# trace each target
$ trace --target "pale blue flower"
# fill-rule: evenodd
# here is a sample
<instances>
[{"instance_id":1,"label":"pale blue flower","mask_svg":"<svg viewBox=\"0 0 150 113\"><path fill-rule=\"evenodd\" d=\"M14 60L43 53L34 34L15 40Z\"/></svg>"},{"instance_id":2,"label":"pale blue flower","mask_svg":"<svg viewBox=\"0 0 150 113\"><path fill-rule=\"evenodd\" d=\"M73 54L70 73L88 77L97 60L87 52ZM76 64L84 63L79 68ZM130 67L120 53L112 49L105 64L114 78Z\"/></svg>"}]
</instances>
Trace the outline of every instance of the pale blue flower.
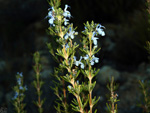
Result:
<instances>
[{"instance_id":1,"label":"pale blue flower","mask_svg":"<svg viewBox=\"0 0 150 113\"><path fill-rule=\"evenodd\" d=\"M67 11L67 8L70 7L70 6L66 4L65 7L64 11Z\"/></svg>"},{"instance_id":2,"label":"pale blue flower","mask_svg":"<svg viewBox=\"0 0 150 113\"><path fill-rule=\"evenodd\" d=\"M21 78L22 76L23 78L23 73L22 72L19 74Z\"/></svg>"},{"instance_id":3,"label":"pale blue flower","mask_svg":"<svg viewBox=\"0 0 150 113\"><path fill-rule=\"evenodd\" d=\"M91 40L93 40L94 46L97 46L97 39L99 38L92 36Z\"/></svg>"},{"instance_id":4,"label":"pale blue flower","mask_svg":"<svg viewBox=\"0 0 150 113\"><path fill-rule=\"evenodd\" d=\"M120 95L116 94L117 97Z\"/></svg>"},{"instance_id":5,"label":"pale blue flower","mask_svg":"<svg viewBox=\"0 0 150 113\"><path fill-rule=\"evenodd\" d=\"M76 60L76 56L73 56L74 60L75 62Z\"/></svg>"},{"instance_id":6,"label":"pale blue flower","mask_svg":"<svg viewBox=\"0 0 150 113\"><path fill-rule=\"evenodd\" d=\"M77 62L75 55L74 57L74 61L76 66L79 66L79 64L81 68L84 69L84 64L80 61L82 60L82 56L80 56L80 60L78 61Z\"/></svg>"},{"instance_id":7,"label":"pale blue flower","mask_svg":"<svg viewBox=\"0 0 150 113\"><path fill-rule=\"evenodd\" d=\"M68 35L72 38L70 39L74 39L74 35L75 31L72 31L72 28L70 26L69 30L69 34Z\"/></svg>"},{"instance_id":8,"label":"pale blue flower","mask_svg":"<svg viewBox=\"0 0 150 113\"><path fill-rule=\"evenodd\" d=\"M99 62L99 58L95 58L95 62L98 63Z\"/></svg>"},{"instance_id":9,"label":"pale blue flower","mask_svg":"<svg viewBox=\"0 0 150 113\"><path fill-rule=\"evenodd\" d=\"M18 92L15 92L15 96L12 98L15 99L18 97L18 94L19 96Z\"/></svg>"},{"instance_id":10,"label":"pale blue flower","mask_svg":"<svg viewBox=\"0 0 150 113\"><path fill-rule=\"evenodd\" d=\"M65 26L68 25L68 21L70 21L68 19L64 18L64 24Z\"/></svg>"},{"instance_id":11,"label":"pale blue flower","mask_svg":"<svg viewBox=\"0 0 150 113\"><path fill-rule=\"evenodd\" d=\"M83 57L85 61L86 60L89 59L89 55L85 55L87 56Z\"/></svg>"},{"instance_id":12,"label":"pale blue flower","mask_svg":"<svg viewBox=\"0 0 150 113\"><path fill-rule=\"evenodd\" d=\"M56 11L54 9L54 7L47 9L51 11L48 12L48 15L44 18L47 19L45 18L50 18L54 16L53 14L55 14L52 12Z\"/></svg>"},{"instance_id":13,"label":"pale blue flower","mask_svg":"<svg viewBox=\"0 0 150 113\"><path fill-rule=\"evenodd\" d=\"M96 28L96 32L97 31L99 35L104 36L105 36L105 33L102 28L106 28L100 24L98 24Z\"/></svg>"},{"instance_id":14,"label":"pale blue flower","mask_svg":"<svg viewBox=\"0 0 150 113\"><path fill-rule=\"evenodd\" d=\"M69 29L69 32L64 35L64 38L67 39L70 37L72 39L74 39L74 36L76 32L72 30L71 26Z\"/></svg>"},{"instance_id":15,"label":"pale blue flower","mask_svg":"<svg viewBox=\"0 0 150 113\"><path fill-rule=\"evenodd\" d=\"M54 22L55 18L52 16L48 21L50 25L56 26L54 24Z\"/></svg>"},{"instance_id":16,"label":"pale blue flower","mask_svg":"<svg viewBox=\"0 0 150 113\"><path fill-rule=\"evenodd\" d=\"M93 54L92 58L91 62L90 60L91 65L94 65L94 62L97 63L99 62L99 58L94 56Z\"/></svg>"},{"instance_id":17,"label":"pale blue flower","mask_svg":"<svg viewBox=\"0 0 150 113\"><path fill-rule=\"evenodd\" d=\"M52 17L53 16L53 12L51 11L49 11L48 14L47 18L48 17Z\"/></svg>"},{"instance_id":18,"label":"pale blue flower","mask_svg":"<svg viewBox=\"0 0 150 113\"><path fill-rule=\"evenodd\" d=\"M17 83L18 81L18 85L21 85L21 78L18 78Z\"/></svg>"},{"instance_id":19,"label":"pale blue flower","mask_svg":"<svg viewBox=\"0 0 150 113\"><path fill-rule=\"evenodd\" d=\"M63 16L67 18L67 17L70 18L71 17L71 13L68 11L67 10L68 6L69 7L71 6L65 5L65 7L64 11Z\"/></svg>"},{"instance_id":20,"label":"pale blue flower","mask_svg":"<svg viewBox=\"0 0 150 113\"><path fill-rule=\"evenodd\" d=\"M83 69L84 69L84 65L81 61L80 63L81 65L79 66Z\"/></svg>"},{"instance_id":21,"label":"pale blue flower","mask_svg":"<svg viewBox=\"0 0 150 113\"><path fill-rule=\"evenodd\" d=\"M77 80L76 83L79 84L79 80Z\"/></svg>"},{"instance_id":22,"label":"pale blue flower","mask_svg":"<svg viewBox=\"0 0 150 113\"><path fill-rule=\"evenodd\" d=\"M77 61L75 55L74 57L74 61L76 66L79 66L80 62L80 61L81 60Z\"/></svg>"},{"instance_id":23,"label":"pale blue flower","mask_svg":"<svg viewBox=\"0 0 150 113\"><path fill-rule=\"evenodd\" d=\"M50 25L55 26L54 23L55 18L54 17L54 10L55 12L54 7L47 9L51 11L48 12L48 15L44 18L49 18L48 22L49 22Z\"/></svg>"},{"instance_id":24,"label":"pale blue flower","mask_svg":"<svg viewBox=\"0 0 150 113\"><path fill-rule=\"evenodd\" d=\"M18 75L20 75L20 77L23 77L23 73L21 72L22 73L17 72Z\"/></svg>"},{"instance_id":25,"label":"pale blue flower","mask_svg":"<svg viewBox=\"0 0 150 113\"><path fill-rule=\"evenodd\" d=\"M92 60L90 61L91 65L94 65L94 61Z\"/></svg>"},{"instance_id":26,"label":"pale blue flower","mask_svg":"<svg viewBox=\"0 0 150 113\"><path fill-rule=\"evenodd\" d=\"M19 89L22 90L25 88L21 86L20 85Z\"/></svg>"},{"instance_id":27,"label":"pale blue flower","mask_svg":"<svg viewBox=\"0 0 150 113\"><path fill-rule=\"evenodd\" d=\"M73 87L70 85L68 85L68 88L71 89Z\"/></svg>"},{"instance_id":28,"label":"pale blue flower","mask_svg":"<svg viewBox=\"0 0 150 113\"><path fill-rule=\"evenodd\" d=\"M67 40L69 38L69 34L67 32L64 36L65 39Z\"/></svg>"},{"instance_id":29,"label":"pale blue flower","mask_svg":"<svg viewBox=\"0 0 150 113\"><path fill-rule=\"evenodd\" d=\"M54 10L55 12L54 7L50 7L52 8L47 9L51 11L48 12L48 16L46 17L52 17L53 15Z\"/></svg>"},{"instance_id":30,"label":"pale blue flower","mask_svg":"<svg viewBox=\"0 0 150 113\"><path fill-rule=\"evenodd\" d=\"M95 62L98 63L99 62L99 58L94 56L94 54L92 57Z\"/></svg>"},{"instance_id":31,"label":"pale blue flower","mask_svg":"<svg viewBox=\"0 0 150 113\"><path fill-rule=\"evenodd\" d=\"M78 65L82 63L80 61L76 61L75 64L76 66L80 66Z\"/></svg>"}]
</instances>

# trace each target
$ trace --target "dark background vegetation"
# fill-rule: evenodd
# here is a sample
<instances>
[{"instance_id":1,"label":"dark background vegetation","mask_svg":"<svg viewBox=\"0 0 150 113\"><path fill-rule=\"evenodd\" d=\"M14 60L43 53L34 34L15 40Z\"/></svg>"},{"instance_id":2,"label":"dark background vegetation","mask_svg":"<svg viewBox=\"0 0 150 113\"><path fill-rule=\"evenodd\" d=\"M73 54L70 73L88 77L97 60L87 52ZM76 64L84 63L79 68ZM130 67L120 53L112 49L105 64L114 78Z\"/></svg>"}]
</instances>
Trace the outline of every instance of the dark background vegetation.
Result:
<instances>
[{"instance_id":1,"label":"dark background vegetation","mask_svg":"<svg viewBox=\"0 0 150 113\"><path fill-rule=\"evenodd\" d=\"M117 73L116 82L120 83L120 88L118 89L119 99L122 101L118 102L119 113L141 113L141 109L136 106L140 93L138 93L138 79L148 79L150 72L149 68L150 66L148 60L148 54L144 47L146 45L146 41L150 40L149 33L147 30L149 26L148 21L146 9L145 0L62 0L62 9L66 3L72 8L68 10L70 10L73 17L70 21L74 23L74 26L78 26L77 31L82 31L84 27L83 23L94 20L95 23L100 23L106 27L105 31L106 33L105 37L99 39L99 44L102 48L101 52L98 55L100 59L100 63L96 65L98 68L102 68L105 73L106 66L109 74L103 73L102 78L97 78L103 80L108 75L113 75ZM27 95L28 99L24 99L27 103L26 109L30 112L37 112L35 107L30 100L36 99L35 95L34 90L31 84L33 77L34 73L32 68L33 62L32 58L35 51L40 51L41 55L41 62L43 66L43 75L42 79L46 82L42 93L46 95L42 96L47 98L46 103L48 104L44 104L45 113L51 113L56 111L53 108L55 96L49 86L53 86L52 79L53 79L50 75L53 71L53 69L56 65L46 46L46 42L50 42L49 41L50 36L47 35L46 30L49 26L47 20L43 18L47 15L49 5L46 0L4 0L0 0L0 107L4 107L8 108L8 112L13 112L13 107L10 101L14 94L12 88L15 84L15 76L17 72L23 72L24 76L25 83L28 87ZM98 84L95 89L94 95L101 96L101 100L98 104L98 108L99 112L105 113L106 101L105 93L108 93L106 86L106 82L102 83L98 80Z\"/></svg>"}]
</instances>

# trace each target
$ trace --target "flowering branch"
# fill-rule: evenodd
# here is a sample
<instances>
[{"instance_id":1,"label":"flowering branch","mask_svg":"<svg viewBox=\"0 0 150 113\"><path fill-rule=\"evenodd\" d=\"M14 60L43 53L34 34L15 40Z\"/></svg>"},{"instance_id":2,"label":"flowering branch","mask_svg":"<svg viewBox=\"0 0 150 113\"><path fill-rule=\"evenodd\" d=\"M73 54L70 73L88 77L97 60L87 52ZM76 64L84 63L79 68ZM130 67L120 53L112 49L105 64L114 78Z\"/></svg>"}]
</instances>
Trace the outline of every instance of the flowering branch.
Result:
<instances>
[{"instance_id":1,"label":"flowering branch","mask_svg":"<svg viewBox=\"0 0 150 113\"><path fill-rule=\"evenodd\" d=\"M23 74L18 72L16 76L17 80L17 85L13 87L15 88L13 88L15 92L15 96L13 98L13 104L15 107L16 112L19 113L26 113L25 109L24 111L25 103L24 105L23 101L25 97L24 93L27 89L27 87L25 86L23 86Z\"/></svg>"},{"instance_id":2,"label":"flowering branch","mask_svg":"<svg viewBox=\"0 0 150 113\"><path fill-rule=\"evenodd\" d=\"M50 43L47 44L49 49L50 49L51 54L53 55L58 62L59 64L59 68L56 68L55 71L55 76L57 79L62 84L57 84L56 82L54 90L56 95L62 103L62 107L63 107L65 112L67 113L69 108L68 107L66 96L66 87L64 79L61 78L66 74L65 71L71 72L72 69L71 68L70 63L74 63L73 62L71 62L70 54L74 54L74 49L78 46L74 43L73 45L72 40L73 38L74 40L74 35L77 33L74 31L73 24L69 24L69 20L71 17L71 15L69 11L67 9L70 7L67 5L66 4L64 10L58 7L60 3L59 2L58 0L55 1L51 1L50 3L51 7L49 12L47 18L49 18L48 23L49 21L50 27L49 26L50 34L54 36L54 34L57 38L55 39L57 44L58 44L57 48L54 50L52 50L52 47ZM62 88L63 95L62 96L58 90L60 86L64 88ZM60 105L58 104L57 110L62 111L58 108L60 108ZM53 4L55 3L53 2L59 3L57 4ZM71 46L71 50L70 48Z\"/></svg>"},{"instance_id":3,"label":"flowering branch","mask_svg":"<svg viewBox=\"0 0 150 113\"><path fill-rule=\"evenodd\" d=\"M65 112L68 112L66 98L66 93L65 84L68 84L63 81L64 80L69 83L71 84L69 85L68 86L68 91L74 95L75 99L72 100L73 104L71 104L73 110L81 113L85 113L85 106L86 108L88 101L89 103L89 108L90 108L89 112L92 113L93 109L93 106L97 103L99 99L98 98L97 100L95 96L93 100L92 98L92 92L95 86L96 82L92 82L93 78L95 77L98 72L98 69L96 72L96 69L91 67L95 64L94 63L99 63L99 58L95 57L95 54L101 49L96 47L98 47L97 42L98 38L95 36L99 35L104 36L105 34L103 30L104 26L102 26L99 24L94 24L94 22L93 21L90 25L88 22L85 26L85 31L82 33L86 36L82 38L85 43L84 48L80 50L85 54L85 57L80 56L80 57L79 61L75 56L75 52L78 46L76 43L73 43L73 40L78 33L77 33L73 27L73 26L74 25L69 23L69 19L72 17L70 12L67 9L71 6L65 5L65 7L63 11L62 9L58 7L60 6L55 4L55 1L57 4L58 0L54 1L52 0L50 3L51 7L46 18L50 19L48 21L50 25L49 30L51 35L55 36L56 43L58 44L57 48L53 51L52 46L50 43L47 44L49 49L51 53L59 63L59 69L57 67L55 70L56 74L54 75L61 84L63 88L62 87L63 96L60 96L58 89L58 84L53 88L57 96L62 103L63 109L64 107ZM78 77L80 73L80 69L76 66L80 66L83 73L88 80L89 81L86 86L86 82L83 80L82 84L79 83ZM87 100L84 100L84 97L80 94L87 90L89 93L89 97L87 97ZM58 103L57 111L61 111L60 109L60 105ZM59 70L62 72L60 76Z\"/></svg>"},{"instance_id":4,"label":"flowering branch","mask_svg":"<svg viewBox=\"0 0 150 113\"><path fill-rule=\"evenodd\" d=\"M92 92L96 84L96 80L93 84L92 81L94 77L95 77L99 70L96 71L95 67L93 70L92 66L95 64L93 63L97 63L99 62L99 58L97 57L95 57L95 54L101 49L97 47L99 46L98 45L97 43L98 37L95 36L99 35L104 36L105 34L102 28L104 28L104 26L99 25L101 24L96 24L92 21L90 25L88 21L85 25L85 29L82 33L86 36L83 36L83 48L80 50L86 55L83 57L84 61L83 61L87 68L85 68L82 72L85 76L86 77L87 77L89 81L87 85L89 94L89 105L90 109L89 112L92 113L93 111L93 106L98 102L99 98L97 100L95 96L93 100L92 98Z\"/></svg>"}]
</instances>

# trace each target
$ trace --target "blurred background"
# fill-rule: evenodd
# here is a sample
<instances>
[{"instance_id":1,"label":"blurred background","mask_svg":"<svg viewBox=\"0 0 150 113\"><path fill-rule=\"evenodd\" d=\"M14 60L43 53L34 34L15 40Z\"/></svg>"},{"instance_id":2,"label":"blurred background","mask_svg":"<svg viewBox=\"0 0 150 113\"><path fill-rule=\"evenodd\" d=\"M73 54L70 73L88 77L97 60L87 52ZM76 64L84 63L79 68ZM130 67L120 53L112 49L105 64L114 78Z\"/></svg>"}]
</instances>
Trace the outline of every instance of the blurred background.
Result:
<instances>
[{"instance_id":1,"label":"blurred background","mask_svg":"<svg viewBox=\"0 0 150 113\"><path fill-rule=\"evenodd\" d=\"M99 44L102 48L98 55L97 55L100 59L100 63L95 65L96 67L101 69L97 76L97 84L93 95L100 96L102 97L97 105L98 113L106 113L106 105L107 99L105 95L110 92L106 89L106 85L110 76L114 76L116 82L120 84L117 92L119 96L120 102L118 102L118 107L119 113L141 113L142 109L136 106L140 101L141 94L139 90L139 85L138 80L146 80L150 79L150 66L148 58L148 54L145 48L147 39L150 41L150 34L148 31L150 24L148 24L148 14L146 10L146 0L62 0L62 4L61 6L64 10L64 5L67 4L72 7L69 10L73 17L70 21L74 23L74 27L78 25L77 31L81 32L84 28L83 23L94 20L95 23L99 23L106 27L105 32L107 36L99 38ZM44 105L45 113L55 113L54 105L54 101L56 98L49 86L53 86L51 73L53 73L53 68L57 65L50 54L48 49L45 43L50 41L50 37L46 31L49 26L47 19L44 19L48 13L49 3L45 0L0 0L0 107L4 107L8 109L8 113L13 113L13 107L11 101L10 101L14 95L12 88L16 83L16 72L23 72L25 84L27 84L28 90L27 94L25 101L27 104L26 108L28 113L33 112L37 112L34 103L33 105L31 100L37 99L36 98L33 87L31 83L33 79L34 73L32 66L33 66L33 53L38 50L41 54L41 62L43 66L42 78L45 82L43 89L43 97L46 97L46 101ZM77 39L80 38L80 33Z\"/></svg>"}]
</instances>

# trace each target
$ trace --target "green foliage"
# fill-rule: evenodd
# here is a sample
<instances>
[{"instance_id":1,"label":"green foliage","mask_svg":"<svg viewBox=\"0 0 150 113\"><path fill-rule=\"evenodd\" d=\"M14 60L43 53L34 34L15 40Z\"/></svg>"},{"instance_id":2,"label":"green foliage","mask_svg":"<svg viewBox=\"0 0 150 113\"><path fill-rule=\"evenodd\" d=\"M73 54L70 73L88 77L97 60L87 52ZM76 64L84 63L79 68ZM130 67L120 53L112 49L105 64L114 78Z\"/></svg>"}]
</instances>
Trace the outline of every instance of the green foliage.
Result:
<instances>
[{"instance_id":1,"label":"green foliage","mask_svg":"<svg viewBox=\"0 0 150 113\"><path fill-rule=\"evenodd\" d=\"M140 81L139 79L140 89L143 96L142 101L143 99L143 102L139 104L137 104L139 107L143 108L143 112L145 113L149 113L150 111L150 91L149 87L150 85L150 81L146 82L148 81L143 82L145 81ZM147 6L148 20L149 25L148 32L150 29L150 0L147 0L146 5ZM148 52L150 55L150 41L146 41L146 45L145 48ZM149 35L150 37L150 34Z\"/></svg>"},{"instance_id":2,"label":"green foliage","mask_svg":"<svg viewBox=\"0 0 150 113\"><path fill-rule=\"evenodd\" d=\"M105 32L104 31L105 27L92 21L91 23L87 21L85 24L85 28L82 32L83 35L81 36L82 42L82 46L80 49L78 44L73 40L78 33L74 27L72 23L69 23L69 19L72 17L70 12L68 10L69 6L65 4L65 9L63 10L60 8L61 0L50 0L49 3L51 7L49 10L48 15L45 17L49 19L48 21L50 25L48 29L48 33L49 33L52 41L47 44L49 51L54 58L57 63L58 63L58 67L54 67L54 73L51 75L56 79L52 82L54 83L54 87L50 87L53 89L54 93L57 97L54 107L58 113L71 113L75 112L86 113L96 113L98 109L94 109L95 105L99 102L100 97L93 96L93 90L96 86L96 82L95 77L99 71L99 69L94 68L94 64L99 62L99 58L95 56L98 52L102 49L98 47L98 36L104 36ZM45 99L41 99L42 93L41 89L44 83L41 79L41 75L42 67L40 63L40 56L39 52L35 52L33 56L34 61L35 65L33 67L35 74L34 78L33 85L36 90L36 92L38 99L34 103L38 108L39 113L44 113L43 106ZM21 94L25 91L25 88L21 89L22 90L18 89L20 84L23 85L21 77L21 82L18 82L19 85L14 87L14 90L18 93L14 100L16 109L20 111L17 113L22 113L26 112L23 109L25 105L22 102L25 95L18 95L21 91ZM117 94L114 94L114 90L116 89L113 78L112 79L111 84L107 86L111 93L111 96L109 100L112 104L107 104L108 109L113 113L117 113L117 104L114 109L114 105L117 101ZM80 54L76 53L77 50L80 50ZM72 97L68 94L73 94L73 99ZM69 103L69 99L71 99L71 103ZM79 55L80 59L77 61Z\"/></svg>"},{"instance_id":3,"label":"green foliage","mask_svg":"<svg viewBox=\"0 0 150 113\"><path fill-rule=\"evenodd\" d=\"M17 73L16 77L17 81L17 85L16 86L15 85L13 89L15 92L15 96L13 97L13 101L12 101L15 108L16 113L26 113L26 110L25 112L24 107L26 106L25 102L24 104L23 101L25 97L24 93L27 89L26 86L23 86L23 77L22 73Z\"/></svg>"},{"instance_id":4,"label":"green foliage","mask_svg":"<svg viewBox=\"0 0 150 113\"><path fill-rule=\"evenodd\" d=\"M73 24L69 24L69 20L71 16L70 12L68 10L67 12L68 5L65 5L65 9L63 11L60 7L59 9L60 4L58 0L54 0L50 1L51 9L48 14L49 21L50 27L48 28L49 30L49 34L53 36L51 37L55 37L54 39L58 46L55 48L52 47L52 43L47 43L50 52L54 57L59 64L59 67L54 69L54 75L56 79L56 81L54 81L55 85L53 89L56 96L58 97L59 101L60 102L56 101L57 107L55 106L57 112L65 112L67 113L71 106L73 110L78 112L83 113L89 109L86 108L90 108L88 112L91 113L93 112L93 106L98 102L99 98L97 100L95 96L92 100L92 92L96 84L96 81L93 82L93 78L95 77L99 70L92 68L92 65L94 65L94 63L98 63L99 58L98 58L94 56L100 49L101 48L97 48L97 37L94 37L98 35L98 34L103 36L105 35L103 29L104 27L99 24L95 24L92 20L91 25L88 21L85 25L85 31L83 31L83 48L80 48L80 49L85 57L80 56L80 60L78 61L75 56L77 50L79 45L75 42L73 43L74 36L78 34L75 30L77 28L73 28ZM70 107L67 103L66 94L68 92L72 94L76 97L72 99L72 103ZM80 84L81 80L80 82L81 75L80 70L84 75L85 80L82 80L82 83ZM66 84L70 83L69 84L67 88L66 89ZM60 110L62 106L63 110ZM80 65L81 69L78 67ZM68 87L68 91L66 90ZM59 83L56 82L59 81Z\"/></svg>"},{"instance_id":5,"label":"green foliage","mask_svg":"<svg viewBox=\"0 0 150 113\"><path fill-rule=\"evenodd\" d=\"M116 92L115 94L115 92L119 85L114 83L114 77L112 77L111 80L110 84L107 84L107 87L110 92L109 96L108 94L109 100L108 99L109 103L106 103L107 108L107 112L110 113L118 113L117 106L116 102L121 101L117 99L118 95Z\"/></svg>"},{"instance_id":6,"label":"green foliage","mask_svg":"<svg viewBox=\"0 0 150 113\"><path fill-rule=\"evenodd\" d=\"M139 80L140 88L141 92L143 96L142 97L144 98L140 99L144 101L143 102L137 105L142 108L143 108L143 113L149 113L150 111L150 92L149 85L150 87L150 82L148 82L144 81L146 82L142 81Z\"/></svg>"},{"instance_id":7,"label":"green foliage","mask_svg":"<svg viewBox=\"0 0 150 113\"><path fill-rule=\"evenodd\" d=\"M150 55L150 42L148 41L147 40L145 48L148 52Z\"/></svg>"},{"instance_id":8,"label":"green foliage","mask_svg":"<svg viewBox=\"0 0 150 113\"><path fill-rule=\"evenodd\" d=\"M42 93L41 88L43 86L44 82L41 80L40 79L40 75L41 77L40 73L42 69L42 67L40 63L39 64L40 60L40 56L39 52L35 52L33 56L33 57L35 64L33 67L33 68L35 72L35 79L32 84L33 84L34 88L36 89L36 93L38 96L38 97L37 101L32 102L38 107L38 109L39 113L43 113L43 108L42 107L44 103L45 99L42 100L41 97Z\"/></svg>"}]
</instances>

